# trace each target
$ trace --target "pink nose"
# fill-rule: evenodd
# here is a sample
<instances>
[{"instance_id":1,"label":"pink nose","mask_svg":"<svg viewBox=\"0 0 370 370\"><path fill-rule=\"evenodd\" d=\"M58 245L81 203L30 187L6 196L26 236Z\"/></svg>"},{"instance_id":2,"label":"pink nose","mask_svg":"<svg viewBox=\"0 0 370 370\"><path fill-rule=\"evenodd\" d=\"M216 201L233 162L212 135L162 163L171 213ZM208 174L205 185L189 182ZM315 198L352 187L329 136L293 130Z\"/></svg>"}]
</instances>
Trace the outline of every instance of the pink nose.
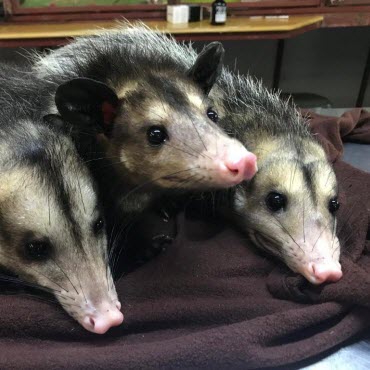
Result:
<instances>
[{"instance_id":1,"label":"pink nose","mask_svg":"<svg viewBox=\"0 0 370 370\"><path fill-rule=\"evenodd\" d=\"M327 282L336 282L341 279L343 275L340 264L336 262L326 264L324 263L316 263L312 262L308 264L308 269L305 274L306 278L311 282L318 285Z\"/></svg>"},{"instance_id":2,"label":"pink nose","mask_svg":"<svg viewBox=\"0 0 370 370\"><path fill-rule=\"evenodd\" d=\"M257 159L256 155L252 153L245 150L241 153L231 156L227 157L224 161L225 171L224 175L225 181L230 183L230 185L235 185L245 180L249 180L256 174L257 170Z\"/></svg>"},{"instance_id":3,"label":"pink nose","mask_svg":"<svg viewBox=\"0 0 370 370\"><path fill-rule=\"evenodd\" d=\"M111 306L107 309L107 305L103 305L106 309L97 311L92 314L87 314L83 319L81 323L84 328L91 332L98 334L102 334L106 333L109 329L113 327L118 326L122 323L124 319L123 314L119 311L118 307Z\"/></svg>"}]
</instances>

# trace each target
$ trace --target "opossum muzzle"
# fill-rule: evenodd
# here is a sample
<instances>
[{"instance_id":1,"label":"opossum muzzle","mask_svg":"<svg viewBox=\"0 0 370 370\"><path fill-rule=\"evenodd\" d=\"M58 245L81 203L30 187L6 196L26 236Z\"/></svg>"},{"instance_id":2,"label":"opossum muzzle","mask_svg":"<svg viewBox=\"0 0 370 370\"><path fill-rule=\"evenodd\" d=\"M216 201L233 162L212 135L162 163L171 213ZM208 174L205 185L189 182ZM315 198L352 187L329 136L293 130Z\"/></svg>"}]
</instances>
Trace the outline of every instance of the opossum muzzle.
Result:
<instances>
[{"instance_id":1,"label":"opossum muzzle","mask_svg":"<svg viewBox=\"0 0 370 370\"><path fill-rule=\"evenodd\" d=\"M229 151L226 156L224 160L220 164L219 171L220 179L224 181L225 186L236 185L245 180L250 180L255 174L257 170L257 157L252 153L248 151L242 146L239 151Z\"/></svg>"},{"instance_id":2,"label":"opossum muzzle","mask_svg":"<svg viewBox=\"0 0 370 370\"><path fill-rule=\"evenodd\" d=\"M201 152L198 158L198 162L203 172L209 174L210 178L209 182L211 187L225 188L236 185L246 180L250 180L257 172L257 159L256 155L250 152L241 144L237 140L220 137L215 139L215 133L213 133L206 142L207 151ZM222 149L218 148L220 142L224 144Z\"/></svg>"},{"instance_id":3,"label":"opossum muzzle","mask_svg":"<svg viewBox=\"0 0 370 370\"><path fill-rule=\"evenodd\" d=\"M307 265L300 271L296 271L301 273L308 280L312 283L317 285L326 282L335 282L341 279L343 274L339 262L331 261L329 263L323 262L325 263L319 262L311 262Z\"/></svg>"},{"instance_id":4,"label":"opossum muzzle","mask_svg":"<svg viewBox=\"0 0 370 370\"><path fill-rule=\"evenodd\" d=\"M254 231L256 232L250 232L251 239L261 248L283 260L293 271L302 275L311 283L317 285L327 282L335 282L340 280L343 274L338 260L339 256L339 240L329 232L322 233L319 237L315 236L316 240L314 242L310 242L308 234L304 240L292 241L294 240L284 241L276 240L271 236Z\"/></svg>"},{"instance_id":5,"label":"opossum muzzle","mask_svg":"<svg viewBox=\"0 0 370 370\"><path fill-rule=\"evenodd\" d=\"M121 325L124 319L121 309L121 304L118 299L109 267L104 265L101 260L95 259L96 266L93 267L86 263L79 266L78 271L71 270L66 272L67 279L60 281L60 287L64 287L56 296L59 301L65 310L87 330L93 333L100 334L106 333L110 328ZM88 259L94 256L87 256Z\"/></svg>"},{"instance_id":6,"label":"opossum muzzle","mask_svg":"<svg viewBox=\"0 0 370 370\"><path fill-rule=\"evenodd\" d=\"M93 305L87 303L85 309L88 312L85 317L81 320L80 324L87 330L97 334L103 334L107 332L111 327L118 326L123 322L123 315L120 310L121 305L118 301L114 304L108 301L102 301L97 307Z\"/></svg>"},{"instance_id":7,"label":"opossum muzzle","mask_svg":"<svg viewBox=\"0 0 370 370\"><path fill-rule=\"evenodd\" d=\"M329 230L320 230L320 228L313 228L313 231L306 232L305 240L301 240L297 239L297 244L305 254L299 261L299 263L292 267L293 270L301 274L309 281L313 284L319 285L325 282L335 282L340 280L343 274L339 260L340 246L338 238Z\"/></svg>"}]
</instances>

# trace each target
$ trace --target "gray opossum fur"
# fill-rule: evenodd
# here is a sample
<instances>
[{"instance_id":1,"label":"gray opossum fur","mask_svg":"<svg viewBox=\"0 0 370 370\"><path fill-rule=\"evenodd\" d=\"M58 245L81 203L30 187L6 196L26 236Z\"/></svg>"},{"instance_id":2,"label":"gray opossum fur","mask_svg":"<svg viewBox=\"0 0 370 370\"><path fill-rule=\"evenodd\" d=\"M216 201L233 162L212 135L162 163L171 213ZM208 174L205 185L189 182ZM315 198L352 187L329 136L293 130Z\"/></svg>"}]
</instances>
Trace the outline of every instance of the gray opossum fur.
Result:
<instances>
[{"instance_id":1,"label":"gray opossum fur","mask_svg":"<svg viewBox=\"0 0 370 370\"><path fill-rule=\"evenodd\" d=\"M273 92L265 87L262 82L250 76L243 76L231 72L225 67L217 85L220 90L221 99L217 103L222 105L225 111L224 115L228 114L227 119L223 119L220 124L223 124L225 129L236 136L244 137L263 132L272 136L283 136L287 138L295 136L302 138L310 138L311 136L306 121L298 111L292 102L281 98L279 91ZM229 123L230 118L234 121Z\"/></svg>"},{"instance_id":2,"label":"gray opossum fur","mask_svg":"<svg viewBox=\"0 0 370 370\"><path fill-rule=\"evenodd\" d=\"M139 76L148 71L155 71L172 70L184 73L191 67L197 58L197 54L191 45L177 43L174 39L158 32L154 32L139 22L137 26L122 22L123 30L99 32L96 36L78 38L79 46L77 51L73 43L46 55L42 54L30 54L34 64L34 70L38 76L58 85L63 81L77 77L83 76L106 82L114 88L119 88L121 83L127 78L131 79Z\"/></svg>"}]
</instances>

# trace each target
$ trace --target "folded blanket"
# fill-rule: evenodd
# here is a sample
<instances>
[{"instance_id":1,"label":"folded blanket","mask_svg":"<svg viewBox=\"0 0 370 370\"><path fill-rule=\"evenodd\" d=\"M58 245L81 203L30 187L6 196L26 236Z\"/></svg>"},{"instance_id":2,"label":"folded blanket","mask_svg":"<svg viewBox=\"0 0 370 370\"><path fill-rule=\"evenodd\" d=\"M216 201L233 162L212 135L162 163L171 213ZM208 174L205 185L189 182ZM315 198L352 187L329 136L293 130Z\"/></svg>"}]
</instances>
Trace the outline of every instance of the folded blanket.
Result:
<instances>
[{"instance_id":1,"label":"folded blanket","mask_svg":"<svg viewBox=\"0 0 370 370\"><path fill-rule=\"evenodd\" d=\"M302 111L302 115L309 119L309 123L312 131L317 135L327 154L331 161L334 162L342 156L343 152L343 142L350 142L366 144L370 144L370 113L361 109L355 109L345 113L339 118L323 116L309 111Z\"/></svg>"},{"instance_id":2,"label":"folded blanket","mask_svg":"<svg viewBox=\"0 0 370 370\"><path fill-rule=\"evenodd\" d=\"M370 199L370 175L337 160L335 166L340 181L342 205L339 215L339 233L343 248L343 262L344 276L340 282L319 287L313 287L279 263L255 250L242 235L231 228L216 222L186 219L182 213L175 221L178 233L176 240L158 257L124 277L116 285L122 303L126 323L103 336L93 335L81 328L55 304L21 295L0 295L0 368L48 369L97 368L105 369L140 368L216 368L251 369L288 365L327 351L356 336L369 326L370 287L369 282L370 261L368 236ZM312 115L311 124L332 159L337 159L342 150L341 135L349 139L370 142L370 118L366 113L355 110L338 119ZM163 227L162 220L157 218L148 233Z\"/></svg>"}]
</instances>

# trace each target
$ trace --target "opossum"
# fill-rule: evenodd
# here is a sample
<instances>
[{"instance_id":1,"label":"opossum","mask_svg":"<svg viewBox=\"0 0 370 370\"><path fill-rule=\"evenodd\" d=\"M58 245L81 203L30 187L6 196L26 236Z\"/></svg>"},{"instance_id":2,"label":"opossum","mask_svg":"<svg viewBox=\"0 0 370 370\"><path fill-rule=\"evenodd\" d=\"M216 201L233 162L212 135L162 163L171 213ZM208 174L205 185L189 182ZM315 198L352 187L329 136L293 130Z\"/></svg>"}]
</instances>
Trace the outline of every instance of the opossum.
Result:
<instances>
[{"instance_id":1,"label":"opossum","mask_svg":"<svg viewBox=\"0 0 370 370\"><path fill-rule=\"evenodd\" d=\"M209 44L198 57L192 49L178 44L172 39L142 27L105 32L95 36L82 38L45 56L37 56L33 68L38 76L53 85L46 112L59 112L64 119L72 123L81 133L90 132L92 126L99 135L100 147L87 146L85 153L95 151L97 158L90 160L95 168L99 166L98 158L102 158L98 177L108 179L105 184L118 203L121 197L126 212L139 212L161 194L173 190L223 188L232 186L252 177L256 171L256 157L235 139L229 138L216 124L218 115L207 95L220 74L224 51L220 43ZM80 135L79 142L87 139Z\"/></svg>"},{"instance_id":2,"label":"opossum","mask_svg":"<svg viewBox=\"0 0 370 370\"><path fill-rule=\"evenodd\" d=\"M123 320L121 309L108 264L107 240L103 217L96 194L96 187L88 169L79 156L64 123L59 117L48 115L43 122L32 108L37 104L38 95L33 93L40 81L2 64L0 73L0 268L18 277L23 285L34 287L53 294L65 310L87 330L94 333L103 334L110 328L121 324Z\"/></svg>"},{"instance_id":3,"label":"opossum","mask_svg":"<svg viewBox=\"0 0 370 370\"><path fill-rule=\"evenodd\" d=\"M270 94L262 86L248 78L234 77L225 69L216 87L209 96L213 108L210 116L216 120L221 117L220 126L229 131L236 132L234 136L249 149L255 152L262 162L262 170L255 178L236 188L233 204L233 212L239 213L238 219L257 246L266 249L283 259L292 270L302 273L310 282L317 283L339 280L342 274L339 262L340 248L335 232L336 225L335 214L338 206L336 179L322 149L311 136L297 112L275 94ZM123 91L122 107L126 99L137 91L137 80L154 66L157 74L168 66L184 74L193 66L200 65L192 48L177 44L151 31L135 28L128 31L102 35L95 38L83 39L36 62L36 69L41 77L54 81L56 76L70 78L80 75L78 71L91 66L91 56L100 62L95 64L93 74L83 72L83 76L96 78L108 84L117 92L119 88L117 74L107 79L107 70L135 76ZM163 178L162 174L169 169L175 169L170 158L189 160L188 152L185 157L183 151L194 153L188 146L198 142L197 153L202 152L201 144L191 126L190 137L183 138L184 146L175 148L164 145L163 156L156 156L156 163L165 171L157 173L162 182L153 180L152 168L145 159L149 153L143 150L142 140L129 157L121 156L126 162L125 166L135 168L134 174L141 184L147 180L161 187L175 187L192 177L179 179L173 176ZM140 153L140 163L150 177L140 177L141 170L130 157L134 153ZM118 64L124 59L123 51L127 60L135 65L134 71L126 63ZM186 185L186 188L201 189L204 183ZM217 141L214 136L208 136L210 140L208 146L212 147ZM119 118L132 111L127 109L117 113ZM155 61L148 69L143 59ZM209 61L206 48L204 56L205 64ZM117 152L107 150L115 157ZM155 65L162 58L163 64ZM128 132L132 125L125 125ZM324 183L319 179L326 175ZM200 128L201 137L205 132ZM101 46L102 41L106 47Z\"/></svg>"},{"instance_id":4,"label":"opossum","mask_svg":"<svg viewBox=\"0 0 370 370\"><path fill-rule=\"evenodd\" d=\"M313 284L338 281L342 276L341 266L339 262L340 252L340 244L336 234L336 213L340 205L338 198L338 185L334 171L325 154L324 150L310 133L305 121L293 105L281 99L278 93L272 93L252 78L235 75L224 70L218 86L223 92L222 104L225 114L220 120L220 125L232 136L237 138L257 155L259 163L259 171L252 179L236 187L231 198L230 210L235 220L249 236L255 245L282 259L292 270L301 274Z\"/></svg>"}]
</instances>

